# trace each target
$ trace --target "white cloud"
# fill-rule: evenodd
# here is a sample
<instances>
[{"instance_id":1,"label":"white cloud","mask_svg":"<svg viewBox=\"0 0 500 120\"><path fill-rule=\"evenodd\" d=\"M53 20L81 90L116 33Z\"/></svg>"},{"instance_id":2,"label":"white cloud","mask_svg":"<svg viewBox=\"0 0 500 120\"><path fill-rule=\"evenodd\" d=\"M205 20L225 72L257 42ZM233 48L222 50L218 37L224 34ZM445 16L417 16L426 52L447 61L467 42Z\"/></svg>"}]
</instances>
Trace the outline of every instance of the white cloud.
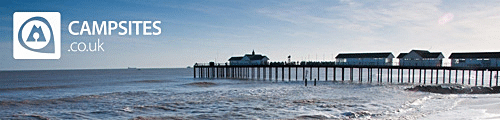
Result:
<instances>
[{"instance_id":1,"label":"white cloud","mask_svg":"<svg viewBox=\"0 0 500 120\"><path fill-rule=\"evenodd\" d=\"M367 1L361 1L341 0L336 4L324 5L324 3L317 3L322 5L300 4L302 3L282 5L278 7L270 7L258 9L258 13L280 20L292 23L298 28L311 29L317 29L308 33L303 30L295 30L298 32L303 32L304 36L311 35L326 37L331 37L335 36L341 39L335 43L343 44L336 46L348 45L350 50L373 50L374 46L380 46L377 48L384 49L389 48L396 52L403 51L407 51L413 48L431 48L448 53L452 51L463 50L479 51L484 50L495 50L500 42L500 27L500 8L496 2L486 3L475 2L467 3L459 3L463 1L450 1L454 3L447 3L436 0L420 1L379 1L375 2ZM449 20L444 24L439 24L440 17L448 14L452 14L454 18ZM332 31L339 32L343 33L332 35ZM297 10L295 7L306 8ZM329 39L327 38L316 38L319 39ZM313 7L303 7L305 6L315 6Z\"/></svg>"}]
</instances>

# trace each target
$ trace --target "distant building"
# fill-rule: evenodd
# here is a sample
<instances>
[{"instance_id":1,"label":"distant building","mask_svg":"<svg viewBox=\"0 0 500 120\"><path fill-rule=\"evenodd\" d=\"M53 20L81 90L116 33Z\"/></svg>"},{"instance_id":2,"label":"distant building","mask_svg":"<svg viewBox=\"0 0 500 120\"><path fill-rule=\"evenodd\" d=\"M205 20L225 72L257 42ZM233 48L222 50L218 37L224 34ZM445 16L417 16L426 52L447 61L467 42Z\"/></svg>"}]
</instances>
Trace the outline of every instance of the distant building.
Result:
<instances>
[{"instance_id":1,"label":"distant building","mask_svg":"<svg viewBox=\"0 0 500 120\"><path fill-rule=\"evenodd\" d=\"M336 61L338 65L385 65L392 65L392 60L394 57L394 55L392 53L388 52L384 53L341 53L336 56Z\"/></svg>"},{"instance_id":2,"label":"distant building","mask_svg":"<svg viewBox=\"0 0 500 120\"><path fill-rule=\"evenodd\" d=\"M452 53L449 57L450 60L451 58L451 66L454 67L500 67L500 52L469 52L467 53Z\"/></svg>"},{"instance_id":3,"label":"distant building","mask_svg":"<svg viewBox=\"0 0 500 120\"><path fill-rule=\"evenodd\" d=\"M270 64L268 62L269 58L266 56L261 55L259 54L255 54L254 50L253 52L252 50L252 54L246 54L243 56L232 57L228 60L231 66L232 65L266 65Z\"/></svg>"},{"instance_id":4,"label":"distant building","mask_svg":"<svg viewBox=\"0 0 500 120\"><path fill-rule=\"evenodd\" d=\"M444 57L442 53L440 52L430 52L426 50L413 50L408 53L400 53L397 58L399 59L399 66L442 66L442 60Z\"/></svg>"}]
</instances>

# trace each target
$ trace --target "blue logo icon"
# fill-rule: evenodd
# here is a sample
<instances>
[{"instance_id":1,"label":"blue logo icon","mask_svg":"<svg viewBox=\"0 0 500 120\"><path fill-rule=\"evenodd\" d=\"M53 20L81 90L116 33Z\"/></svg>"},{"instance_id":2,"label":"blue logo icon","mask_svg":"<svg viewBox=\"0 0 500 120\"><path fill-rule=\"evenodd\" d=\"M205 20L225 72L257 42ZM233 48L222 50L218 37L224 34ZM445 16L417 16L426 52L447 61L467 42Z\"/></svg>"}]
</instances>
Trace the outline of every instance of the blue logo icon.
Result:
<instances>
[{"instance_id":1,"label":"blue logo icon","mask_svg":"<svg viewBox=\"0 0 500 120\"><path fill-rule=\"evenodd\" d=\"M60 34L60 13L56 12L15 12L13 16L14 16L14 21L13 28L14 32L13 49L13 57L16 59L59 59L61 51L60 50L61 41Z\"/></svg>"},{"instance_id":2,"label":"blue logo icon","mask_svg":"<svg viewBox=\"0 0 500 120\"><path fill-rule=\"evenodd\" d=\"M25 48L29 50L44 53L53 53L55 52L54 43L54 37L52 29L50 25L47 20L41 17L33 17L28 20L24 22L19 31L18 36L19 43ZM31 22L32 21L39 21L43 22L50 31L48 31L46 32L50 34L50 39L49 39L47 44L43 47L39 49L36 49L37 47L32 48L25 43L35 42L39 42L43 44L43 43L48 41L45 39L44 31L40 28L43 26L39 26L33 25L29 34L29 35L25 42L22 37L23 33L22 34L23 29L28 29L26 28L25 28L27 23Z\"/></svg>"}]
</instances>

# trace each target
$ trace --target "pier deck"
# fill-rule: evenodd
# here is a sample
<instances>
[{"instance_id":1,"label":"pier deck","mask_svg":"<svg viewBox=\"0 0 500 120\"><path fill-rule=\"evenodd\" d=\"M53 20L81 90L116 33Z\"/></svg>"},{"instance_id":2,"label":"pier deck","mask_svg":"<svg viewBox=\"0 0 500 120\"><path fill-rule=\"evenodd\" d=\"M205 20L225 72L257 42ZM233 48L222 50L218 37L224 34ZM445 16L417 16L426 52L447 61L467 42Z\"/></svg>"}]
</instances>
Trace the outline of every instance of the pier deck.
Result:
<instances>
[{"instance_id":1,"label":"pier deck","mask_svg":"<svg viewBox=\"0 0 500 120\"><path fill-rule=\"evenodd\" d=\"M397 83L424 84L443 84L447 83L480 86L498 86L498 75L499 67L460 67L418 66L404 66L368 65L301 65L289 64L253 65L242 65L210 64L202 64L198 63L193 67L194 73L194 78L216 78L239 79L270 80L280 81L303 80L311 80L315 79L319 81L338 81L347 82L368 83L391 84Z\"/></svg>"}]
</instances>

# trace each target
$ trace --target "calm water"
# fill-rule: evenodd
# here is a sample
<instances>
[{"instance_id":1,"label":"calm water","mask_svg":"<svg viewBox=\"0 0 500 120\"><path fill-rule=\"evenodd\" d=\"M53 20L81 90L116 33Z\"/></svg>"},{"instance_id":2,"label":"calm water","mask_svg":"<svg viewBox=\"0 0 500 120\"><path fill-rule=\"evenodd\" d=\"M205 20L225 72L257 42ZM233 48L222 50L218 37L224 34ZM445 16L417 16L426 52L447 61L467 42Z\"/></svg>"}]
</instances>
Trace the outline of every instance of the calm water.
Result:
<instances>
[{"instance_id":1,"label":"calm water","mask_svg":"<svg viewBox=\"0 0 500 120\"><path fill-rule=\"evenodd\" d=\"M327 81L317 82L318 86L312 86L312 81L306 88L301 81L278 81L221 79L193 79L193 69L178 68L180 69L153 69L131 70L122 69L110 70L64 70L42 71L0 71L0 119L38 119L42 118L57 119L128 119L140 117L153 118L219 119L223 118L234 119L250 119L327 118L335 119L350 118L400 119L404 118L409 119L418 118L435 112L449 109L456 105L456 96L451 96L418 92L403 91L409 85L387 85L346 83ZM208 82L215 83L215 85L191 85L196 82Z\"/></svg>"}]
</instances>

